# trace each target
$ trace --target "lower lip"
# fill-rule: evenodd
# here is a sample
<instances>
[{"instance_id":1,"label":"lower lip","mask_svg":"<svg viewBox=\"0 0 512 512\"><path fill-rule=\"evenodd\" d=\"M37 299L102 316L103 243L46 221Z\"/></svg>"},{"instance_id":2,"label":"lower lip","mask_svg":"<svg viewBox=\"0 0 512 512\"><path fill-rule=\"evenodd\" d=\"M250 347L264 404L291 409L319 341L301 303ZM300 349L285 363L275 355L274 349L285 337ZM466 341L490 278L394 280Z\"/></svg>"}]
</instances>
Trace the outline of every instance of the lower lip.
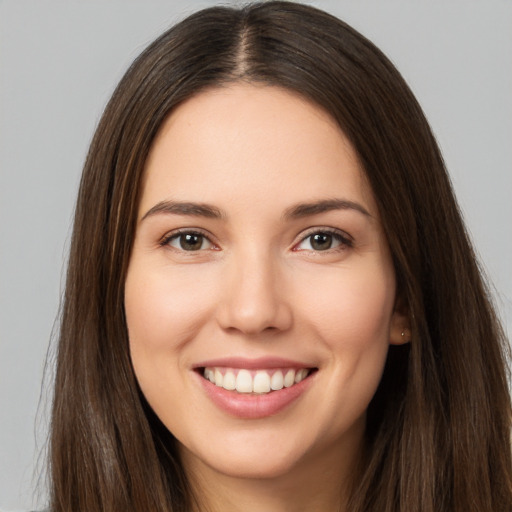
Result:
<instances>
[{"instance_id":1,"label":"lower lip","mask_svg":"<svg viewBox=\"0 0 512 512\"><path fill-rule=\"evenodd\" d=\"M256 419L268 417L277 414L285 409L302 396L309 387L315 374L310 375L299 383L293 385L293 386L276 391L272 391L266 394L259 394L239 393L235 391L229 391L212 383L197 373L196 373L205 392L218 408L231 415L239 418L250 419Z\"/></svg>"}]
</instances>

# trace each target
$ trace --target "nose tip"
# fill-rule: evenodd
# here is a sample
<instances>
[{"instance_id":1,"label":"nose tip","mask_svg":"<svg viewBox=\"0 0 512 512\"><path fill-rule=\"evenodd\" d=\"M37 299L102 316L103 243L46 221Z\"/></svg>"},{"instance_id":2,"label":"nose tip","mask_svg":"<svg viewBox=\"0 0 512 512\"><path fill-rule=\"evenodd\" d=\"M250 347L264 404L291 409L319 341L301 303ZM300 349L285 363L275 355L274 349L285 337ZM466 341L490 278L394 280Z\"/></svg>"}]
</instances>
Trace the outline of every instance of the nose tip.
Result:
<instances>
[{"instance_id":1,"label":"nose tip","mask_svg":"<svg viewBox=\"0 0 512 512\"><path fill-rule=\"evenodd\" d=\"M238 272L234 272L230 277L230 283L226 286L217 310L218 322L223 329L231 331L238 331L247 335L253 335L265 332L274 332L287 330L292 325L292 311L289 304L284 296L284 291L280 284L280 280L272 268L265 268L251 269L247 263Z\"/></svg>"},{"instance_id":2,"label":"nose tip","mask_svg":"<svg viewBox=\"0 0 512 512\"><path fill-rule=\"evenodd\" d=\"M247 301L233 305L233 309L225 317L225 321L221 323L224 329L229 330L236 330L248 335L252 335L264 332L277 331L285 330L290 322L286 309L279 305L263 304L259 303L255 297L252 301Z\"/></svg>"}]
</instances>

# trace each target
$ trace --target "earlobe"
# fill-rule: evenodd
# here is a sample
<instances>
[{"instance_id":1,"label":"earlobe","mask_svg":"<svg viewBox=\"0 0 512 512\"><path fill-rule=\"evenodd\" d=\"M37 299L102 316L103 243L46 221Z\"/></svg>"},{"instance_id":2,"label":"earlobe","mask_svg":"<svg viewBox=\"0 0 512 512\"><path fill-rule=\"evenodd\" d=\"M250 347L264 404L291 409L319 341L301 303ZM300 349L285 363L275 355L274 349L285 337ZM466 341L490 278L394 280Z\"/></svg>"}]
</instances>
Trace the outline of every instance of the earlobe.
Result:
<instances>
[{"instance_id":1,"label":"earlobe","mask_svg":"<svg viewBox=\"0 0 512 512\"><path fill-rule=\"evenodd\" d=\"M411 331L408 326L407 321L402 323L402 327L398 326L394 327L392 326L390 333L390 345L402 345L411 342Z\"/></svg>"},{"instance_id":2,"label":"earlobe","mask_svg":"<svg viewBox=\"0 0 512 512\"><path fill-rule=\"evenodd\" d=\"M391 319L389 342L392 345L402 345L411 342L411 331L409 317L407 310L407 308L399 307L397 303Z\"/></svg>"},{"instance_id":3,"label":"earlobe","mask_svg":"<svg viewBox=\"0 0 512 512\"><path fill-rule=\"evenodd\" d=\"M409 343L411 340L411 335L410 330L408 327L404 327L401 332L399 341L398 342L391 340L391 343L396 345Z\"/></svg>"},{"instance_id":4,"label":"earlobe","mask_svg":"<svg viewBox=\"0 0 512 512\"><path fill-rule=\"evenodd\" d=\"M408 321L405 317L401 322L391 326L390 335L390 344L395 345L402 345L411 342L411 331Z\"/></svg>"}]
</instances>

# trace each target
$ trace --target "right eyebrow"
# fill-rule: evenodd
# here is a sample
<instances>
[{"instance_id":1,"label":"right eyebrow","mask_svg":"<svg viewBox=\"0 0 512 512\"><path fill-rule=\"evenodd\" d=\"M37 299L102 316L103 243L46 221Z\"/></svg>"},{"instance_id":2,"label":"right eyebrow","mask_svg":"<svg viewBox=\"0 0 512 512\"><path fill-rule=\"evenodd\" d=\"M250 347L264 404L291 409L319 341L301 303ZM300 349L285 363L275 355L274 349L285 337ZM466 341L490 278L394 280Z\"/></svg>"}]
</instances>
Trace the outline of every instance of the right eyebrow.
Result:
<instances>
[{"instance_id":1,"label":"right eyebrow","mask_svg":"<svg viewBox=\"0 0 512 512\"><path fill-rule=\"evenodd\" d=\"M158 214L179 215L184 215L202 217L217 219L222 219L226 217L225 213L216 207L205 203L185 202L181 202L165 200L166 201L161 201L148 210L141 219L141 222L147 218Z\"/></svg>"}]
</instances>

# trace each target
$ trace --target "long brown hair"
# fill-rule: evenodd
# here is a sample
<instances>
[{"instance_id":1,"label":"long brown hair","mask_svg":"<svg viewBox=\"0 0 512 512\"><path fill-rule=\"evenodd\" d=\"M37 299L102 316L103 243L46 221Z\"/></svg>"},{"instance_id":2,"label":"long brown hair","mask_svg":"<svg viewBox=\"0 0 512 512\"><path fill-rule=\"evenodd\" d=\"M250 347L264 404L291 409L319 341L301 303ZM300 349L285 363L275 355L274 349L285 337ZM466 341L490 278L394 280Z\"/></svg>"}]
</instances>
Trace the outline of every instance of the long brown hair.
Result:
<instances>
[{"instance_id":1,"label":"long brown hair","mask_svg":"<svg viewBox=\"0 0 512 512\"><path fill-rule=\"evenodd\" d=\"M51 507L53 512L100 511L190 511L192 496L172 436L153 413L138 388L131 365L123 307L124 282L134 235L140 182L148 152L161 123L179 103L206 88L241 80L279 86L298 92L330 113L355 147L374 193L395 265L400 299L409 312L413 340L407 345L390 349L382 381L367 413L366 448L350 499L350 512L491 512L512 510L510 435L511 410L507 383L505 342L464 228L440 152L422 111L398 71L372 43L341 21L315 8L294 3L269 1L240 8L216 7L197 12L162 35L139 56L122 79L106 108L91 145L85 165L76 208L60 334L51 429Z\"/></svg>"}]
</instances>

